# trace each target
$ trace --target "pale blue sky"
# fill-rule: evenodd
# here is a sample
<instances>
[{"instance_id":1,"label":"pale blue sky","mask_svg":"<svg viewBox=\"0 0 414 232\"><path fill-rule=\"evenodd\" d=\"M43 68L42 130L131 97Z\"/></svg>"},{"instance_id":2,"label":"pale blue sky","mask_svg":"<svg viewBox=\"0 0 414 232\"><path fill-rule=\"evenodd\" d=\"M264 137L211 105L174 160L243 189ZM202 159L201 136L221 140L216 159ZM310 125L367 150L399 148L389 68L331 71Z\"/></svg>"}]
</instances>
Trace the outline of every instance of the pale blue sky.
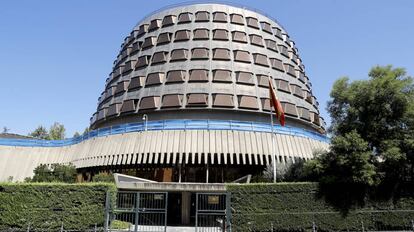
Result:
<instances>
[{"instance_id":1,"label":"pale blue sky","mask_svg":"<svg viewBox=\"0 0 414 232\"><path fill-rule=\"evenodd\" d=\"M146 15L157 9L183 1L170 1L107 0L103 1L81 0L62 1L48 0L36 1L8 0L0 2L0 127L7 126L14 133L26 134L39 125L49 126L56 121L64 124L67 129L67 136L71 137L75 131L82 131L89 123L89 118L95 110L98 97L101 92L124 37L129 34L134 25ZM355 79L366 78L367 73L372 66L389 64L406 68L409 74L414 74L414 12L414 1L408 0L390 1L380 0L322 0L318 1L300 0L267 0L255 1L239 0L230 2L238 3L261 10L275 18L286 28L291 38L295 41L302 59L306 67L306 72L313 84L313 92L319 100L322 115L330 121L325 109L331 87L335 79L345 75Z\"/></svg>"}]
</instances>

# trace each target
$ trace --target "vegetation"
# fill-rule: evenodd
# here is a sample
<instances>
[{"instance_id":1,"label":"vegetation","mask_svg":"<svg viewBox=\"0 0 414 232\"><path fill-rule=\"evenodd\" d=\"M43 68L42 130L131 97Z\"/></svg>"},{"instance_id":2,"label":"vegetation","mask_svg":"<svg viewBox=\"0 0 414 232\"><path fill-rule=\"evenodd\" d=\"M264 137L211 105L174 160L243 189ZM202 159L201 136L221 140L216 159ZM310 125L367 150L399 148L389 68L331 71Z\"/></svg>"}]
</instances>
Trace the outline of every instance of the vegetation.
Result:
<instances>
[{"instance_id":1,"label":"vegetation","mask_svg":"<svg viewBox=\"0 0 414 232\"><path fill-rule=\"evenodd\" d=\"M108 182L112 183L116 181L115 180L114 177L112 173L100 173L98 174L94 176L93 175L92 181L95 182Z\"/></svg>"},{"instance_id":2,"label":"vegetation","mask_svg":"<svg viewBox=\"0 0 414 232\"><path fill-rule=\"evenodd\" d=\"M355 208L349 211L347 215L340 214L334 207L319 196L319 189L317 183L299 183L257 184L231 184L227 185L227 189L231 193L232 221L232 226L234 231L271 231L271 227L275 231L311 231L314 224L318 231L362 231L362 225L366 231L373 230L396 230L405 228L409 228L411 224L410 220L414 217L414 196L412 189L413 186L404 186L405 193L397 200L380 200L373 198L367 198L367 205L363 208Z\"/></svg>"},{"instance_id":3,"label":"vegetation","mask_svg":"<svg viewBox=\"0 0 414 232\"><path fill-rule=\"evenodd\" d=\"M33 178L27 178L26 177L25 182L53 182L74 183L76 180L76 170L75 166L71 164L67 165L61 164L53 164L49 166L49 165L42 164L40 165L34 169L34 174Z\"/></svg>"},{"instance_id":4,"label":"vegetation","mask_svg":"<svg viewBox=\"0 0 414 232\"><path fill-rule=\"evenodd\" d=\"M39 139L50 140L60 140L65 139L65 133L66 129L65 129L64 125L61 124L57 122L56 122L50 127L49 131L43 126L41 125L32 132L28 134L30 135L28 136L34 137Z\"/></svg>"},{"instance_id":5,"label":"vegetation","mask_svg":"<svg viewBox=\"0 0 414 232\"><path fill-rule=\"evenodd\" d=\"M32 230L41 231L45 230L52 231L58 231L63 224L64 228L73 230L84 231L88 229L94 228L95 224L102 228L104 224L104 217L106 197L106 192L112 193L109 195L114 197L116 189L114 185L101 183L89 184L40 183L24 183L18 184L4 183L0 185L0 231L7 231L14 229L26 230L29 224Z\"/></svg>"}]
</instances>

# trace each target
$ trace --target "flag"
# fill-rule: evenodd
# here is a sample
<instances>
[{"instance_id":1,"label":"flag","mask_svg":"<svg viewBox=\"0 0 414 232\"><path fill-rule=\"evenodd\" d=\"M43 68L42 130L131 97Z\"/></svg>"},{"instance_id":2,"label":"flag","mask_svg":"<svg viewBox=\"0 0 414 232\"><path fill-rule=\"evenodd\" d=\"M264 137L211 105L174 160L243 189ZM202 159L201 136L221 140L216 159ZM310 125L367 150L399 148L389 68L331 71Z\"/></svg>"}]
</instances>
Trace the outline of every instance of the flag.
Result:
<instances>
[{"instance_id":1,"label":"flag","mask_svg":"<svg viewBox=\"0 0 414 232\"><path fill-rule=\"evenodd\" d=\"M270 102L270 106L275 110L276 114L277 117L281 125L284 126L285 124L285 116L282 105L276 96L276 93L273 87L273 85L271 79L269 79L269 88Z\"/></svg>"}]
</instances>

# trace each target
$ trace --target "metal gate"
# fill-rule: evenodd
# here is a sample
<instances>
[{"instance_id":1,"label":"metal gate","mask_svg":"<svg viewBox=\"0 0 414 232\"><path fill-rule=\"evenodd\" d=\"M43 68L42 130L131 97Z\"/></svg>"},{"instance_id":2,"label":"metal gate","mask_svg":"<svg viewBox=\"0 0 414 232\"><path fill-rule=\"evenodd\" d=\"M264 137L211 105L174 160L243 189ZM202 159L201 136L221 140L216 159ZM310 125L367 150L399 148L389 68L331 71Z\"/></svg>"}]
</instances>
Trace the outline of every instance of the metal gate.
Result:
<instances>
[{"instance_id":1,"label":"metal gate","mask_svg":"<svg viewBox=\"0 0 414 232\"><path fill-rule=\"evenodd\" d=\"M167 225L167 212L168 192L135 192L119 191L117 195L115 207L109 210L106 226L108 231L129 231L165 232Z\"/></svg>"},{"instance_id":2,"label":"metal gate","mask_svg":"<svg viewBox=\"0 0 414 232\"><path fill-rule=\"evenodd\" d=\"M196 193L196 200L195 231L198 232L231 232L231 220L230 197L230 193Z\"/></svg>"}]
</instances>

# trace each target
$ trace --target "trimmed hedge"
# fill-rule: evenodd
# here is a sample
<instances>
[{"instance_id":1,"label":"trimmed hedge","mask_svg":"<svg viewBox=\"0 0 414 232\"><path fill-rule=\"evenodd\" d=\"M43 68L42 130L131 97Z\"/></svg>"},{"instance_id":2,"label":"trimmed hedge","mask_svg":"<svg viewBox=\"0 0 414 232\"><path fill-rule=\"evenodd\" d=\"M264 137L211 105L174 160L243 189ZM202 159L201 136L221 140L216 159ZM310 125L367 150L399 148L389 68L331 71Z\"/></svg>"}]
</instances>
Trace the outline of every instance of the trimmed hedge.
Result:
<instances>
[{"instance_id":1,"label":"trimmed hedge","mask_svg":"<svg viewBox=\"0 0 414 232\"><path fill-rule=\"evenodd\" d=\"M115 196L116 189L113 184L98 183L86 184L43 183L20 183L16 184L10 183L0 183L0 231L13 228L19 228L23 229L27 228L29 224L32 229L56 229L61 227L63 222L64 228L74 230L83 230L93 228L96 224L101 228L104 224L104 216L106 196L107 191L111 192L111 196Z\"/></svg>"},{"instance_id":2,"label":"trimmed hedge","mask_svg":"<svg viewBox=\"0 0 414 232\"><path fill-rule=\"evenodd\" d=\"M318 183L279 183L277 184L245 184L241 185L231 184L226 187L231 194L232 218L232 225L235 231L270 231L273 225L274 231L311 231L313 224L316 226L318 231L361 231L363 226L365 230L376 229L401 229L410 227L410 220L414 220L414 192L397 200L377 201L367 201L364 207L351 209L346 215L337 210L322 198L318 196Z\"/></svg>"}]
</instances>

